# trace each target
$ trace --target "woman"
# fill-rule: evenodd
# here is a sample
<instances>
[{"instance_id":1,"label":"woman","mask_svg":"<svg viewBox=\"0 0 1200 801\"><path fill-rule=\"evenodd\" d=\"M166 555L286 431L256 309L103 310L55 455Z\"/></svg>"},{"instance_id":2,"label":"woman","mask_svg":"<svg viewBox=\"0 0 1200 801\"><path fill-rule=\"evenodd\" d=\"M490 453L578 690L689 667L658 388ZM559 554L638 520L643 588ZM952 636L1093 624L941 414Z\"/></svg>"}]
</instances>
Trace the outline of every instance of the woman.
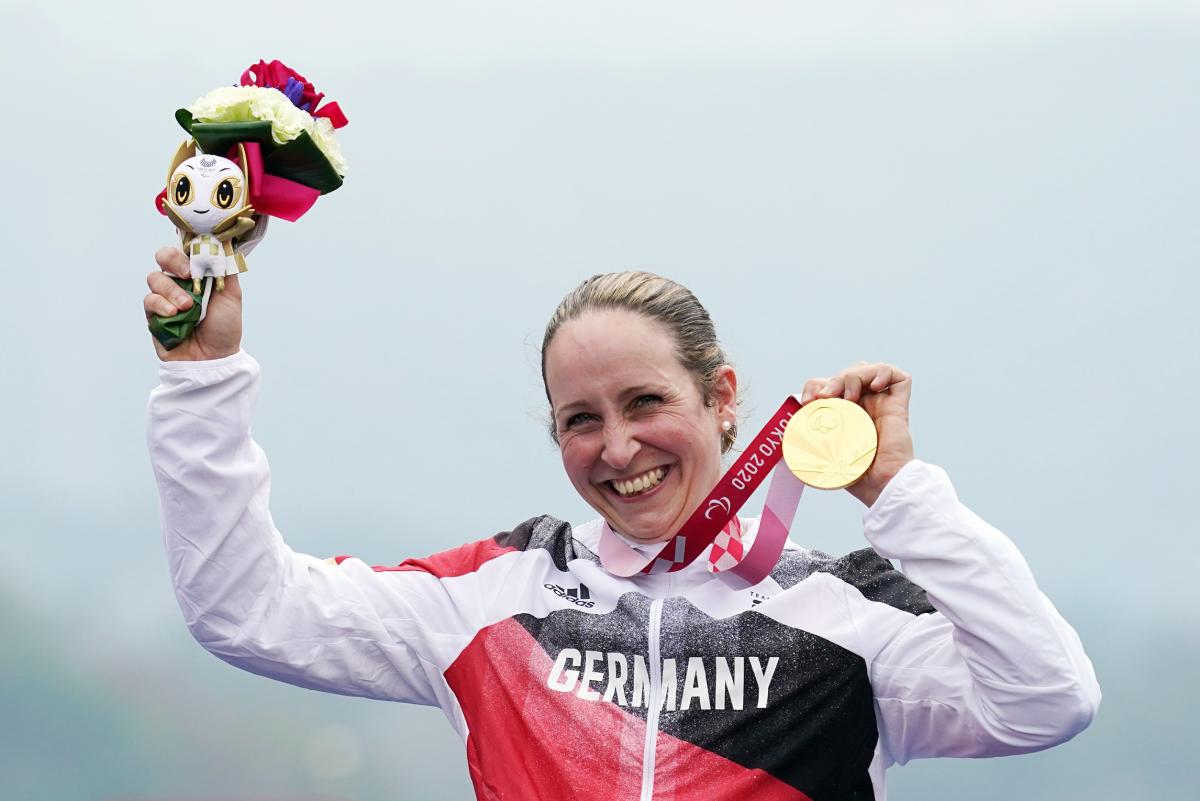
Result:
<instances>
[{"instance_id":1,"label":"woman","mask_svg":"<svg viewBox=\"0 0 1200 801\"><path fill-rule=\"evenodd\" d=\"M577 491L602 518L577 527L547 517L533 518L498 536L394 567L372 568L353 558L326 560L291 552L270 522L267 461L248 433L259 377L256 363L240 350L240 290L233 276L191 341L168 353L149 407L149 441L162 501L164 536L178 599L191 632L206 649L235 665L272 678L326 691L439 706L465 741L472 779L480 799L883 799L886 766L929 755L986 756L1038 750L1065 741L1088 725L1099 702L1099 689L1077 636L1039 591L1015 545L960 504L943 470L914 460L907 422L910 378L888 365L859 365L804 385L803 401L838 396L862 403L877 424L880 448L871 470L850 491L868 507L864 520L868 548L837 559L789 543L768 578L742 591L715 579L704 557L677 572L619 578L596 555L615 542L649 555L674 534L722 476L721 456L736 436L737 380L703 308L687 289L654 275L624 272L591 278L566 297L546 328L542 373L565 469ZM169 316L189 303L167 275L151 273L145 311ZM166 248L156 255L165 272L187 275L186 257ZM753 544L757 520L733 519L745 546Z\"/></svg>"}]
</instances>

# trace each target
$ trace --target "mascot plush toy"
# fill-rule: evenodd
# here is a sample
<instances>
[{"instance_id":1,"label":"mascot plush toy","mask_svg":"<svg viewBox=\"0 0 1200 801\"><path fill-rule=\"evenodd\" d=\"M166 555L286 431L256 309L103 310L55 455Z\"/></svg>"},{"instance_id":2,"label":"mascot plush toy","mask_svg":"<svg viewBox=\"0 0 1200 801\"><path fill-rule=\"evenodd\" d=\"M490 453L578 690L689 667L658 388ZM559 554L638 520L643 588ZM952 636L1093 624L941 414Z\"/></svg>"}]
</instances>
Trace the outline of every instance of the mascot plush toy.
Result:
<instances>
[{"instance_id":1,"label":"mascot plush toy","mask_svg":"<svg viewBox=\"0 0 1200 801\"><path fill-rule=\"evenodd\" d=\"M195 142L182 144L172 165L163 209L180 233L184 251L189 256L193 294L202 293L202 278L215 277L217 291L224 290L224 277L247 270L242 253L235 251L231 242L255 228L254 209L246 203L248 190L246 177L236 162L219 156L196 155Z\"/></svg>"},{"instance_id":2,"label":"mascot plush toy","mask_svg":"<svg viewBox=\"0 0 1200 801\"><path fill-rule=\"evenodd\" d=\"M214 90L174 115L189 136L178 148L170 166L166 188L156 198L155 207L174 223L190 263L190 280L175 279L195 300L188 310L171 317L152 317L149 326L155 337L169 350L183 342L204 318L212 290L223 291L226 276L247 271L245 256L264 236L269 216L295 221L312 207L318 197L342 186L346 166L333 131L348 124L337 103L319 104L324 97L300 74L277 61L260 61L243 72L240 85Z\"/></svg>"}]
</instances>

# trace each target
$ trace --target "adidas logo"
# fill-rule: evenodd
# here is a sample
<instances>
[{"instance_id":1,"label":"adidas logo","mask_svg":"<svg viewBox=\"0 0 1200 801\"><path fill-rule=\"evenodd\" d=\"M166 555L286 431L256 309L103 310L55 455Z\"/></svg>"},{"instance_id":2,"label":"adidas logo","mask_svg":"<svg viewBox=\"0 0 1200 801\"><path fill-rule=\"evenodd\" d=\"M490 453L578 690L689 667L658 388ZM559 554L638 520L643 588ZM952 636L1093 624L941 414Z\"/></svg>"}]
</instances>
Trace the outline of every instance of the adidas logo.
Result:
<instances>
[{"instance_id":1,"label":"adidas logo","mask_svg":"<svg viewBox=\"0 0 1200 801\"><path fill-rule=\"evenodd\" d=\"M594 602L590 600L590 592L586 586L582 584L577 588L564 589L563 587L557 585L546 583L544 587L560 597L572 603L577 606L585 608L593 608Z\"/></svg>"}]
</instances>

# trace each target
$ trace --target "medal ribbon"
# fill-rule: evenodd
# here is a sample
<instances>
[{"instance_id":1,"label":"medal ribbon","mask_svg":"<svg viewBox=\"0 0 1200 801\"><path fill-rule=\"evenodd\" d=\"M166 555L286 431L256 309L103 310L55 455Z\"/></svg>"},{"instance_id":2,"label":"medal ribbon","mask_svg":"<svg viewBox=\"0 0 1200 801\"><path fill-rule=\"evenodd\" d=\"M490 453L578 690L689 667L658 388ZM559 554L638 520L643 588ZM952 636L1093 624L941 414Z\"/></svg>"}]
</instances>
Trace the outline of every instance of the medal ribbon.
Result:
<instances>
[{"instance_id":1,"label":"medal ribbon","mask_svg":"<svg viewBox=\"0 0 1200 801\"><path fill-rule=\"evenodd\" d=\"M736 565L726 570L718 570L714 564L710 569L728 582L742 586L752 586L763 579L779 558L804 485L781 463L784 431L789 420L801 408L797 396L789 396L675 535L660 545L657 551L644 555L623 541L605 524L599 546L599 555L606 570L615 575L628 577L639 573L656 574L677 571L687 566L709 547L770 473L772 478L760 523L751 548Z\"/></svg>"}]
</instances>

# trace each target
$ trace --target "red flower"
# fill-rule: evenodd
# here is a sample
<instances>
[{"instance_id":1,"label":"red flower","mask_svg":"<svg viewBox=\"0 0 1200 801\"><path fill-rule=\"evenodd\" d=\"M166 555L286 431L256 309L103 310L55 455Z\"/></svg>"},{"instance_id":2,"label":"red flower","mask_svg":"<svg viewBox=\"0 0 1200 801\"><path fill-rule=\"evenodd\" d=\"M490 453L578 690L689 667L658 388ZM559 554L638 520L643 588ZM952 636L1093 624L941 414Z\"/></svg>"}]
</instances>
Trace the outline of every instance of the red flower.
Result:
<instances>
[{"instance_id":1,"label":"red flower","mask_svg":"<svg viewBox=\"0 0 1200 801\"><path fill-rule=\"evenodd\" d=\"M335 128L340 128L346 125L348 121L335 101L318 108L318 104L324 98L307 79L278 60L267 62L260 60L257 64L249 66L242 74L240 83L244 86L256 86L276 89L287 96L295 106L314 115L328 118Z\"/></svg>"}]
</instances>

